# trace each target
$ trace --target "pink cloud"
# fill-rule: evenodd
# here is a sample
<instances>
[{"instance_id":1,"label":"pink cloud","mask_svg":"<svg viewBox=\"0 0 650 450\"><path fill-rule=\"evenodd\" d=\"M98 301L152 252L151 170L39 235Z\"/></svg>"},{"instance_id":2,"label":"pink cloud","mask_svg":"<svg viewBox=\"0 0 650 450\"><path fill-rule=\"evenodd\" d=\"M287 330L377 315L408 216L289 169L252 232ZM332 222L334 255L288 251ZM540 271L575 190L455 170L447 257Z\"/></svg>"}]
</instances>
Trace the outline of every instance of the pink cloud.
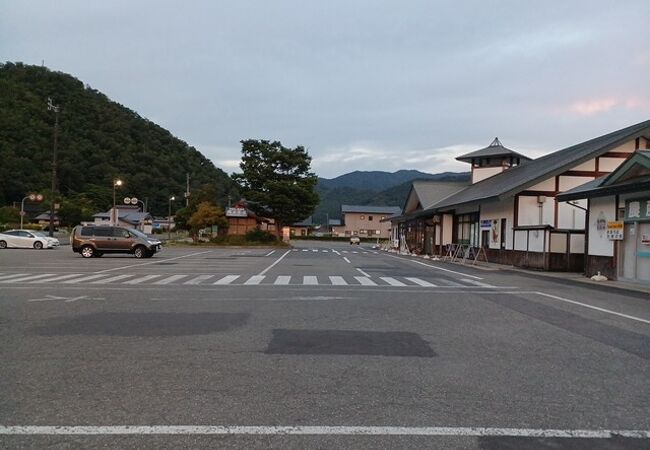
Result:
<instances>
[{"instance_id":1,"label":"pink cloud","mask_svg":"<svg viewBox=\"0 0 650 450\"><path fill-rule=\"evenodd\" d=\"M582 100L571 103L567 108L568 111L577 115L588 116L608 111L614 108L637 109L645 109L650 107L650 98L636 97L620 98L608 97L594 99Z\"/></svg>"},{"instance_id":2,"label":"pink cloud","mask_svg":"<svg viewBox=\"0 0 650 450\"><path fill-rule=\"evenodd\" d=\"M600 99L597 99L573 102L569 107L569 111L581 115L588 116L607 111L613 108L619 104L619 101L613 98L604 98Z\"/></svg>"}]
</instances>

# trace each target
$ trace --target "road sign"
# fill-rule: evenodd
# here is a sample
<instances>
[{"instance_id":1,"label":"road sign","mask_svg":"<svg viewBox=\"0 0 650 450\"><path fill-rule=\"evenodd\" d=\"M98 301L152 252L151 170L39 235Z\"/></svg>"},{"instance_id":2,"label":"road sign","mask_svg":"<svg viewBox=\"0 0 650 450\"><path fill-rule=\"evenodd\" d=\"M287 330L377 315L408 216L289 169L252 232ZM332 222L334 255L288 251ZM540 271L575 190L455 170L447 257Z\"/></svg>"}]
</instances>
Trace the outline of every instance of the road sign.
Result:
<instances>
[{"instance_id":1,"label":"road sign","mask_svg":"<svg viewBox=\"0 0 650 450\"><path fill-rule=\"evenodd\" d=\"M139 200L135 197L132 197L130 200L130 201L132 205L136 205L138 201Z\"/></svg>"}]
</instances>

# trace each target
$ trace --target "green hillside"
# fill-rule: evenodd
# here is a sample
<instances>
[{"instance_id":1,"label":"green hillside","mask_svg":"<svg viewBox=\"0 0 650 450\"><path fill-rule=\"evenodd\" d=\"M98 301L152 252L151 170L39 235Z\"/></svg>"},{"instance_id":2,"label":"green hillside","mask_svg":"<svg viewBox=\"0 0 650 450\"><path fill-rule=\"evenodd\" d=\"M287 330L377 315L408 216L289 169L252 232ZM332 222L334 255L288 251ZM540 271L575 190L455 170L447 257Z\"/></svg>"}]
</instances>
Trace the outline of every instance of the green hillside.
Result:
<instances>
[{"instance_id":1,"label":"green hillside","mask_svg":"<svg viewBox=\"0 0 650 450\"><path fill-rule=\"evenodd\" d=\"M54 113L47 110L47 98L51 96L55 104L59 105L58 188L64 198L82 201L96 209L106 209L112 204L112 180L118 177L125 182L117 197L132 196L148 200L149 210L158 215L167 214L168 196L173 195L180 199L175 204L181 207L187 172L191 174L192 189L208 184L219 195L218 201L223 204L229 194L236 198L236 187L231 179L198 151L159 126L107 97L74 77L42 67L7 63L0 65L0 206L21 200L28 192L50 193Z\"/></svg>"}]
</instances>

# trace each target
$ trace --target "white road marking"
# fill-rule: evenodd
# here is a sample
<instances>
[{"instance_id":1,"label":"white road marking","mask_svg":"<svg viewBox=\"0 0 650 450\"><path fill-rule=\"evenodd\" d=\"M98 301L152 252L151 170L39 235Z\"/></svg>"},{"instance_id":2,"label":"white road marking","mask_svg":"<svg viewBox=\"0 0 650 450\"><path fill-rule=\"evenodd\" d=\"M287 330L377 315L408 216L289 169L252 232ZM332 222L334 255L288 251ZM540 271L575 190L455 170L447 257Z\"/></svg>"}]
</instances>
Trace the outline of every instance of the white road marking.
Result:
<instances>
[{"instance_id":1,"label":"white road marking","mask_svg":"<svg viewBox=\"0 0 650 450\"><path fill-rule=\"evenodd\" d=\"M405 284L400 281L396 280L395 278L389 277L380 277L380 279L381 279L387 283L392 286L405 286Z\"/></svg>"},{"instance_id":2,"label":"white road marking","mask_svg":"<svg viewBox=\"0 0 650 450\"><path fill-rule=\"evenodd\" d=\"M414 260L406 258L399 257L391 255L385 254L384 256L409 262L421 265L432 268L438 270L447 272L479 280L483 279L481 277L475 276L460 272L440 267Z\"/></svg>"},{"instance_id":3,"label":"white road marking","mask_svg":"<svg viewBox=\"0 0 650 450\"><path fill-rule=\"evenodd\" d=\"M253 276L252 276L243 284L248 285L257 285L261 283L261 281L266 277L263 275L255 275Z\"/></svg>"},{"instance_id":4,"label":"white road marking","mask_svg":"<svg viewBox=\"0 0 650 450\"><path fill-rule=\"evenodd\" d=\"M643 323L650 324L650 320L638 317L625 314L591 305L549 294L543 292L535 291L533 293L550 298L560 301L581 306L587 308L610 314L622 317Z\"/></svg>"},{"instance_id":5,"label":"white road marking","mask_svg":"<svg viewBox=\"0 0 650 450\"><path fill-rule=\"evenodd\" d=\"M197 285L204 281L213 277L215 275L200 275L196 277L183 283L183 284L188 285Z\"/></svg>"},{"instance_id":6,"label":"white road marking","mask_svg":"<svg viewBox=\"0 0 650 450\"><path fill-rule=\"evenodd\" d=\"M161 280L159 280L153 283L153 284L158 285L165 285L189 276L190 275L183 274L180 274L176 275L172 275L168 277Z\"/></svg>"},{"instance_id":7,"label":"white road marking","mask_svg":"<svg viewBox=\"0 0 650 450\"><path fill-rule=\"evenodd\" d=\"M274 252L275 253L276 250L272 250L272 251L265 255L265 257L271 256Z\"/></svg>"},{"instance_id":8,"label":"white road marking","mask_svg":"<svg viewBox=\"0 0 650 450\"><path fill-rule=\"evenodd\" d=\"M44 298L34 299L29 299L28 302L39 302L43 301L62 300L67 303L74 302L80 300L103 300L106 298L90 298L86 295L74 297L64 297L51 295L47 294Z\"/></svg>"},{"instance_id":9,"label":"white road marking","mask_svg":"<svg viewBox=\"0 0 650 450\"><path fill-rule=\"evenodd\" d=\"M281 256L269 266L261 272L258 275L262 276L277 264L286 256L292 251L288 250Z\"/></svg>"},{"instance_id":10,"label":"white road marking","mask_svg":"<svg viewBox=\"0 0 650 450\"><path fill-rule=\"evenodd\" d=\"M302 249L303 252L308 252L308 249Z\"/></svg>"},{"instance_id":11,"label":"white road marking","mask_svg":"<svg viewBox=\"0 0 650 450\"><path fill-rule=\"evenodd\" d=\"M312 249L312 252L318 252L318 249Z\"/></svg>"},{"instance_id":12,"label":"white road marking","mask_svg":"<svg viewBox=\"0 0 650 450\"><path fill-rule=\"evenodd\" d=\"M123 275L119 275L99 280L93 281L89 284L105 284L134 276L133 274L127 274Z\"/></svg>"},{"instance_id":13,"label":"white road marking","mask_svg":"<svg viewBox=\"0 0 650 450\"><path fill-rule=\"evenodd\" d=\"M76 284L82 282L100 278L107 276L103 274L96 274L94 275L86 276L79 278L72 279L63 281L62 283L65 284Z\"/></svg>"},{"instance_id":14,"label":"white road marking","mask_svg":"<svg viewBox=\"0 0 650 450\"><path fill-rule=\"evenodd\" d=\"M20 277L25 276L30 274L24 273L19 273L17 274L13 274L1 276L0 275L0 279L7 279L16 277Z\"/></svg>"},{"instance_id":15,"label":"white road marking","mask_svg":"<svg viewBox=\"0 0 650 450\"><path fill-rule=\"evenodd\" d=\"M323 250L320 252L327 253L328 253L328 250Z\"/></svg>"},{"instance_id":16,"label":"white road marking","mask_svg":"<svg viewBox=\"0 0 650 450\"><path fill-rule=\"evenodd\" d=\"M286 285L290 283L291 277L292 276L278 276L273 284L276 285Z\"/></svg>"},{"instance_id":17,"label":"white road marking","mask_svg":"<svg viewBox=\"0 0 650 450\"><path fill-rule=\"evenodd\" d=\"M485 283L469 279L460 279L460 281L478 286L485 287L493 288L495 286Z\"/></svg>"},{"instance_id":18,"label":"white road marking","mask_svg":"<svg viewBox=\"0 0 650 450\"><path fill-rule=\"evenodd\" d=\"M50 277L55 275L57 274L53 274L49 273L51 274L43 274L26 276L18 278L14 278L0 281L0 283L7 283L20 282L39 279L40 278Z\"/></svg>"},{"instance_id":19,"label":"white road marking","mask_svg":"<svg viewBox=\"0 0 650 450\"><path fill-rule=\"evenodd\" d=\"M434 284L424 280L414 277L405 277L405 279L421 286L428 287L436 287L438 286Z\"/></svg>"},{"instance_id":20,"label":"white road marking","mask_svg":"<svg viewBox=\"0 0 650 450\"><path fill-rule=\"evenodd\" d=\"M318 285L318 280L316 276L304 276L303 279L303 285Z\"/></svg>"},{"instance_id":21,"label":"white road marking","mask_svg":"<svg viewBox=\"0 0 650 450\"><path fill-rule=\"evenodd\" d=\"M212 284L217 285L227 285L231 283L240 277L240 275L227 275L222 278L214 283Z\"/></svg>"},{"instance_id":22,"label":"white road marking","mask_svg":"<svg viewBox=\"0 0 650 450\"><path fill-rule=\"evenodd\" d=\"M370 278L371 278L371 275L370 275L361 269L360 268L356 268L356 270L360 272L363 276Z\"/></svg>"},{"instance_id":23,"label":"white road marking","mask_svg":"<svg viewBox=\"0 0 650 450\"><path fill-rule=\"evenodd\" d=\"M348 284L344 279L343 277L339 276L330 276L329 278L333 286L334 285L346 285Z\"/></svg>"},{"instance_id":24,"label":"white road marking","mask_svg":"<svg viewBox=\"0 0 650 450\"><path fill-rule=\"evenodd\" d=\"M58 281L75 277L82 276L85 274L76 273L78 274L67 274L49 278L33 281L33 283L42 283Z\"/></svg>"},{"instance_id":25,"label":"white road marking","mask_svg":"<svg viewBox=\"0 0 650 450\"><path fill-rule=\"evenodd\" d=\"M133 267L137 267L165 262L195 256L202 254L210 253L213 251L211 250L208 251L198 252L171 258L164 259L160 260L156 260L144 263L130 265L126 266L122 266L109 269L102 270L100 271L96 271L97 274L102 273L119 270L121 270Z\"/></svg>"},{"instance_id":26,"label":"white road marking","mask_svg":"<svg viewBox=\"0 0 650 450\"><path fill-rule=\"evenodd\" d=\"M354 277L361 285L366 286L376 286L377 284L373 281L367 277L357 276Z\"/></svg>"},{"instance_id":27,"label":"white road marking","mask_svg":"<svg viewBox=\"0 0 650 450\"><path fill-rule=\"evenodd\" d=\"M139 284L152 279L159 277L163 275L147 275L142 277L130 280L123 283L124 284L132 285Z\"/></svg>"},{"instance_id":28,"label":"white road marking","mask_svg":"<svg viewBox=\"0 0 650 450\"><path fill-rule=\"evenodd\" d=\"M349 265L351 262L347 257L343 257L343 258Z\"/></svg>"},{"instance_id":29,"label":"white road marking","mask_svg":"<svg viewBox=\"0 0 650 450\"><path fill-rule=\"evenodd\" d=\"M650 439L650 430L630 429L557 429L470 427L419 427L397 426L227 426L205 425L153 425L63 426L9 425L11 426L0 426L0 435L329 435L394 436L453 436L476 437L519 437L554 438L610 439L620 437L636 439Z\"/></svg>"},{"instance_id":30,"label":"white road marking","mask_svg":"<svg viewBox=\"0 0 650 450\"><path fill-rule=\"evenodd\" d=\"M353 254L358 254L358 252L356 251L352 251Z\"/></svg>"},{"instance_id":31,"label":"white road marking","mask_svg":"<svg viewBox=\"0 0 650 450\"><path fill-rule=\"evenodd\" d=\"M336 250L332 249L332 252L340 256L340 252L339 252Z\"/></svg>"},{"instance_id":32,"label":"white road marking","mask_svg":"<svg viewBox=\"0 0 650 450\"><path fill-rule=\"evenodd\" d=\"M348 253L348 251L344 250L342 250L342 253Z\"/></svg>"}]
</instances>

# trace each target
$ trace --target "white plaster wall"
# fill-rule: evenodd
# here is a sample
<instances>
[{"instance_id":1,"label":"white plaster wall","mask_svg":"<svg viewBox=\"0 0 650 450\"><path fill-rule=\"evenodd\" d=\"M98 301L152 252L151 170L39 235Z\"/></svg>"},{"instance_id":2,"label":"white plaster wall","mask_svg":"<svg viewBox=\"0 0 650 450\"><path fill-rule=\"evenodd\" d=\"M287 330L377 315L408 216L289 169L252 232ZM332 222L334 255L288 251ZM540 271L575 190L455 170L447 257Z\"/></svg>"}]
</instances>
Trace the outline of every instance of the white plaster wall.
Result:
<instances>
[{"instance_id":1,"label":"white plaster wall","mask_svg":"<svg viewBox=\"0 0 650 450\"><path fill-rule=\"evenodd\" d=\"M557 253L566 253L566 236L563 234L555 234L551 233L549 236L551 240L550 243L550 252Z\"/></svg>"},{"instance_id":2,"label":"white plaster wall","mask_svg":"<svg viewBox=\"0 0 650 450\"><path fill-rule=\"evenodd\" d=\"M585 246L585 234L577 234L575 235L571 235L570 248L570 252L576 254L583 254Z\"/></svg>"},{"instance_id":3,"label":"white plaster wall","mask_svg":"<svg viewBox=\"0 0 650 450\"><path fill-rule=\"evenodd\" d=\"M555 177L552 177L548 179L531 187L530 187L526 190L539 191L555 191Z\"/></svg>"},{"instance_id":4,"label":"white plaster wall","mask_svg":"<svg viewBox=\"0 0 650 450\"><path fill-rule=\"evenodd\" d=\"M526 251L526 241L528 232L530 237L528 249L531 252L543 252L544 237L544 233L545 234L543 230L517 230L515 233L515 250ZM548 238L548 232L547 235ZM547 245L548 248L548 242Z\"/></svg>"},{"instance_id":5,"label":"white plaster wall","mask_svg":"<svg viewBox=\"0 0 650 450\"><path fill-rule=\"evenodd\" d=\"M480 218L481 220L492 219L496 219L500 222L504 217L506 220L506 226L505 230L500 230L500 233L505 233L506 241L506 249L512 249L512 232L514 213L514 198L501 201L487 202L481 204L481 211ZM498 249L500 244L498 243L494 244L490 243L490 248Z\"/></svg>"},{"instance_id":6,"label":"white plaster wall","mask_svg":"<svg viewBox=\"0 0 650 450\"><path fill-rule=\"evenodd\" d=\"M614 248L613 241L608 241L605 230L599 231L597 228L597 221L602 211L605 220L610 221L615 220L616 209L614 196L608 196L610 197L594 198L590 200L589 209L589 236L588 255L610 256L614 256Z\"/></svg>"},{"instance_id":7,"label":"white plaster wall","mask_svg":"<svg viewBox=\"0 0 650 450\"><path fill-rule=\"evenodd\" d=\"M599 172L610 172L614 170L626 160L623 158L618 158L601 157L599 160Z\"/></svg>"},{"instance_id":8,"label":"white plaster wall","mask_svg":"<svg viewBox=\"0 0 650 450\"><path fill-rule=\"evenodd\" d=\"M593 180L595 177L587 177L567 176L563 175L559 177L559 190L562 192L569 190L586 183Z\"/></svg>"},{"instance_id":9,"label":"white plaster wall","mask_svg":"<svg viewBox=\"0 0 650 450\"><path fill-rule=\"evenodd\" d=\"M472 178L472 184L495 175L504 171L504 167L498 166L500 167L482 167L473 169Z\"/></svg>"},{"instance_id":10,"label":"white plaster wall","mask_svg":"<svg viewBox=\"0 0 650 450\"><path fill-rule=\"evenodd\" d=\"M539 213L539 209L537 200L537 196L519 196L519 211L518 225L540 225ZM546 202L542 204L542 224L554 224L554 198L550 197L546 197Z\"/></svg>"},{"instance_id":11,"label":"white plaster wall","mask_svg":"<svg viewBox=\"0 0 650 450\"><path fill-rule=\"evenodd\" d=\"M585 211L570 205L566 202L558 202L558 228L579 229L584 229L585 225L585 219L586 215ZM586 200L579 200L571 202L586 208L587 203Z\"/></svg>"},{"instance_id":12,"label":"white plaster wall","mask_svg":"<svg viewBox=\"0 0 650 450\"><path fill-rule=\"evenodd\" d=\"M571 169L572 170L585 171L594 171L595 169L595 159L593 159L581 164L576 166Z\"/></svg>"}]
</instances>

